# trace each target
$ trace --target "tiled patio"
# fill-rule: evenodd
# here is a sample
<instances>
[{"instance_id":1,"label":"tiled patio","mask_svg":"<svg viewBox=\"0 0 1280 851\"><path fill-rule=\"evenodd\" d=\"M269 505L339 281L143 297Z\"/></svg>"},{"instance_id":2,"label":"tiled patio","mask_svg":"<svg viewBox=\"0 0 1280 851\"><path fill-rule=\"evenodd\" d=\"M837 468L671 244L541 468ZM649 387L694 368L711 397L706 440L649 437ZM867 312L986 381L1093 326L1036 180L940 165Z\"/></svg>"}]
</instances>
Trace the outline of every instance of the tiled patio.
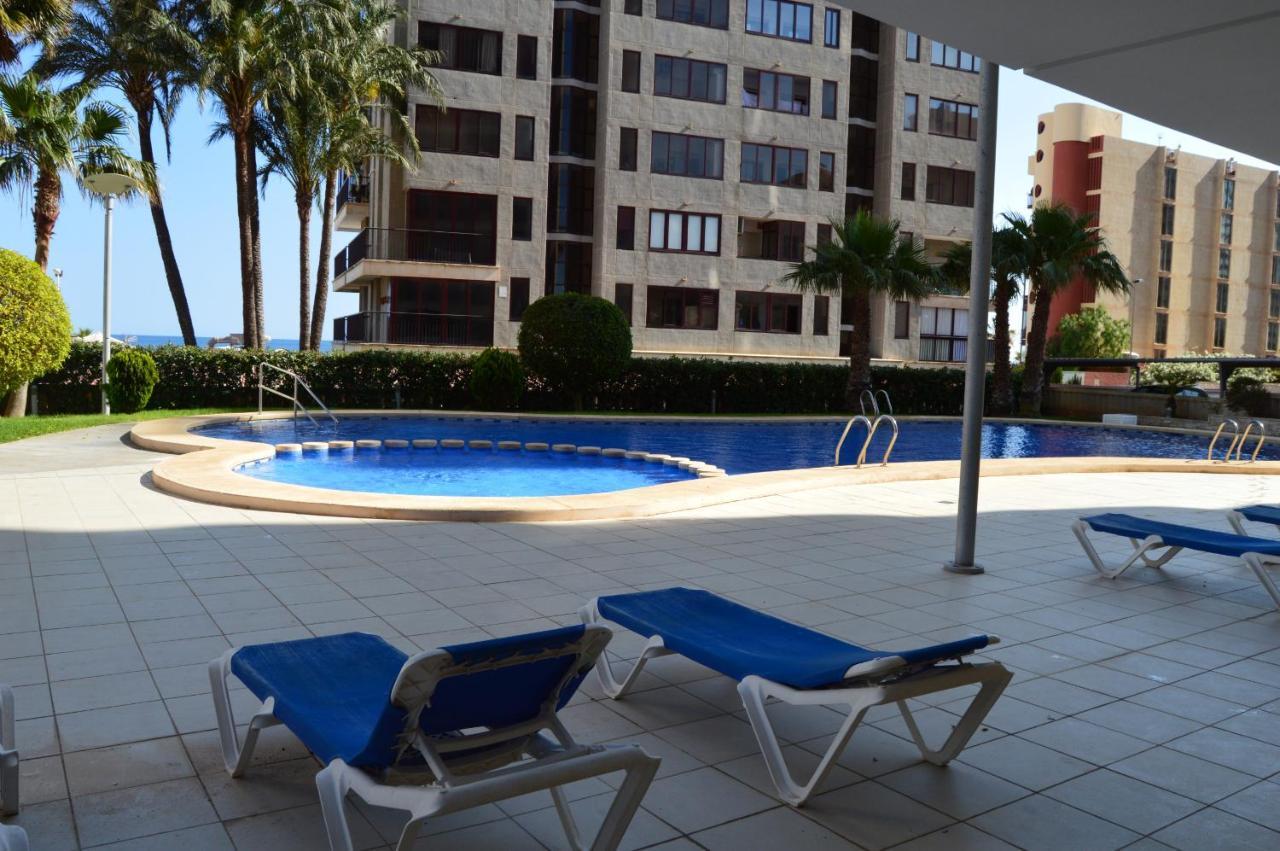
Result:
<instances>
[{"instance_id":1,"label":"tiled patio","mask_svg":"<svg viewBox=\"0 0 1280 851\"><path fill-rule=\"evenodd\" d=\"M624 846L673 849L1008 848L1280 848L1280 619L1247 569L1228 560L1183 555L1163 575L1141 568L1115 583L1094 575L1068 527L1080 513L1112 507L1226 530L1223 508L1280 499L1280 481L1249 475L1079 475L985 480L979 543L986 576L957 578L938 569L950 554L956 483L944 481L834 488L639 521L540 525L471 525L352 521L230 510L175 499L149 488L144 474L156 457L120 446L117 428L0 450L0 680L16 686L23 771L23 824L37 849L323 849L313 776L318 767L280 727L267 732L251 776L233 782L221 767L204 664L230 645L358 629L380 633L408 650L573 622L579 605L594 594L680 584L703 587L857 642L887 646L946 639L977 630L999 633L1006 643L989 653L1016 671L1014 682L968 750L946 770L922 764L896 711L875 712L822 792L801 812L776 802L731 681L671 656L652 663L644 691L621 703L598 700L591 683L562 715L580 739L640 742L664 763ZM532 849L564 846L549 797L530 797L430 824L421 848ZM813 764L839 718L827 709L777 716L795 765ZM386 848L400 832L394 814L363 809L352 816L360 848ZM610 790L598 782L572 790L584 824L601 817ZM935 738L948 730L965 695L954 694L920 714ZM610 647L619 658L638 652L639 640L622 633Z\"/></svg>"}]
</instances>

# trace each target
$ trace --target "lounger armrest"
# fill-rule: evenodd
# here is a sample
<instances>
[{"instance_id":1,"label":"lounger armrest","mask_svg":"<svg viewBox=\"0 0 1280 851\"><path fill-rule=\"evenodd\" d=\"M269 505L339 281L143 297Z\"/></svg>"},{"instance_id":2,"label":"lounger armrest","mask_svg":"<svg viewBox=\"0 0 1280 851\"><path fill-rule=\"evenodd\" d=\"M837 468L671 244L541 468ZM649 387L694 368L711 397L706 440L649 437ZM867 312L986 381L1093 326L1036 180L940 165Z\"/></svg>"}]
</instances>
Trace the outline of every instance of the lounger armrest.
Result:
<instances>
[{"instance_id":1,"label":"lounger armrest","mask_svg":"<svg viewBox=\"0 0 1280 851\"><path fill-rule=\"evenodd\" d=\"M899 656L889 656L874 659L857 664L847 669L844 675L844 679L855 679L879 675L890 672L902 667L907 663Z\"/></svg>"}]
</instances>

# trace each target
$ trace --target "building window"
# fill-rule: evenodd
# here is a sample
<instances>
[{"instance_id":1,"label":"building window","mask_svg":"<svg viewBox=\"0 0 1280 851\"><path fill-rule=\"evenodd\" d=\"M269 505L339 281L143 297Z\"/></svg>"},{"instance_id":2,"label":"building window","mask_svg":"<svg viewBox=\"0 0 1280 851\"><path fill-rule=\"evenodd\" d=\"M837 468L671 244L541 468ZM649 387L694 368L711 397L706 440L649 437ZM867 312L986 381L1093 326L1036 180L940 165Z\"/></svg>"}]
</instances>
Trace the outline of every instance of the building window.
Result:
<instances>
[{"instance_id":1,"label":"building window","mask_svg":"<svg viewBox=\"0 0 1280 851\"><path fill-rule=\"evenodd\" d=\"M735 329L741 331L757 331L769 333L799 334L801 330L802 296L795 294L749 292L737 291L735 295Z\"/></svg>"},{"instance_id":2,"label":"building window","mask_svg":"<svg viewBox=\"0 0 1280 851\"><path fill-rule=\"evenodd\" d=\"M1280 284L1280 256L1273 256L1272 261L1272 275L1271 277L1272 283Z\"/></svg>"},{"instance_id":3,"label":"building window","mask_svg":"<svg viewBox=\"0 0 1280 851\"><path fill-rule=\"evenodd\" d=\"M651 251L659 251L706 254L719 255L720 215L692 214L673 211L652 210L650 214L649 247Z\"/></svg>"},{"instance_id":4,"label":"building window","mask_svg":"<svg viewBox=\"0 0 1280 851\"><path fill-rule=\"evenodd\" d=\"M632 284L615 283L614 303L622 312L629 327L632 323L633 307L633 293L634 289Z\"/></svg>"},{"instance_id":5,"label":"building window","mask_svg":"<svg viewBox=\"0 0 1280 851\"><path fill-rule=\"evenodd\" d=\"M916 167L915 163L903 162L901 168L901 176L900 199L906 201L915 201L916 172Z\"/></svg>"},{"instance_id":6,"label":"building window","mask_svg":"<svg viewBox=\"0 0 1280 851\"><path fill-rule=\"evenodd\" d=\"M1280 323L1274 322L1268 322L1267 341L1266 347L1268 351L1275 351L1280 343Z\"/></svg>"},{"instance_id":7,"label":"building window","mask_svg":"<svg viewBox=\"0 0 1280 851\"><path fill-rule=\"evenodd\" d=\"M718 139L653 131L651 135L651 169L652 173L702 178L721 179L723 175L723 141Z\"/></svg>"},{"instance_id":8,"label":"building window","mask_svg":"<svg viewBox=\"0 0 1280 851\"><path fill-rule=\"evenodd\" d=\"M516 115L515 120L515 138L514 159L519 160L525 160L530 161L534 159L535 141L535 119L531 116L524 116Z\"/></svg>"},{"instance_id":9,"label":"building window","mask_svg":"<svg viewBox=\"0 0 1280 851\"><path fill-rule=\"evenodd\" d=\"M738 257L748 259L775 260L797 262L803 260L806 227L804 222L751 219L740 216L738 223Z\"/></svg>"},{"instance_id":10,"label":"building window","mask_svg":"<svg viewBox=\"0 0 1280 851\"><path fill-rule=\"evenodd\" d=\"M1172 266L1173 244L1167 240L1162 240L1160 244L1159 255L1159 270L1162 272L1171 272Z\"/></svg>"},{"instance_id":11,"label":"building window","mask_svg":"<svg viewBox=\"0 0 1280 851\"><path fill-rule=\"evenodd\" d=\"M531 80L537 79L537 58L538 41L535 36L517 35L517 59L516 74L517 78Z\"/></svg>"},{"instance_id":12,"label":"building window","mask_svg":"<svg viewBox=\"0 0 1280 851\"><path fill-rule=\"evenodd\" d=\"M1177 180L1177 171L1175 167L1166 165L1164 169L1164 198L1170 200L1176 200Z\"/></svg>"},{"instance_id":13,"label":"building window","mask_svg":"<svg viewBox=\"0 0 1280 851\"><path fill-rule=\"evenodd\" d=\"M1171 279L1167 276L1159 276L1157 280L1156 307L1166 309L1170 306L1171 292Z\"/></svg>"},{"instance_id":14,"label":"building window","mask_svg":"<svg viewBox=\"0 0 1280 851\"><path fill-rule=\"evenodd\" d=\"M914 132L918 130L918 95L909 93L904 95L904 105L903 130Z\"/></svg>"},{"instance_id":15,"label":"building window","mask_svg":"<svg viewBox=\"0 0 1280 851\"><path fill-rule=\"evenodd\" d=\"M824 46L831 48L838 48L840 44L840 35L841 13L839 9L827 8L825 11L824 26Z\"/></svg>"},{"instance_id":16,"label":"building window","mask_svg":"<svg viewBox=\"0 0 1280 851\"><path fill-rule=\"evenodd\" d=\"M749 143L741 143L740 182L793 187L802 189L807 187L807 151L803 149L796 149Z\"/></svg>"},{"instance_id":17,"label":"building window","mask_svg":"<svg viewBox=\"0 0 1280 851\"><path fill-rule=\"evenodd\" d=\"M979 106L969 104L944 100L930 97L929 129L931 134L973 140L977 139L978 118Z\"/></svg>"},{"instance_id":18,"label":"building window","mask_svg":"<svg viewBox=\"0 0 1280 851\"><path fill-rule=\"evenodd\" d=\"M1225 348L1227 321L1225 317L1218 317L1214 321L1213 346L1216 350Z\"/></svg>"},{"instance_id":19,"label":"building window","mask_svg":"<svg viewBox=\"0 0 1280 851\"><path fill-rule=\"evenodd\" d=\"M1223 198L1222 205L1223 209L1228 210L1234 209L1234 202L1236 183L1231 179L1226 179L1223 184Z\"/></svg>"},{"instance_id":20,"label":"building window","mask_svg":"<svg viewBox=\"0 0 1280 851\"><path fill-rule=\"evenodd\" d=\"M920 360L934 362L963 362L966 358L968 326L968 310L936 307L920 307Z\"/></svg>"},{"instance_id":21,"label":"building window","mask_svg":"<svg viewBox=\"0 0 1280 851\"><path fill-rule=\"evenodd\" d=\"M819 223L817 226L817 237L816 241L819 246L827 244L831 242L833 229L831 224L827 223Z\"/></svg>"},{"instance_id":22,"label":"building window","mask_svg":"<svg viewBox=\"0 0 1280 851\"><path fill-rule=\"evenodd\" d=\"M594 159L596 151L596 121L597 93L574 86L558 85L551 88L550 139L549 154L574 156L585 159Z\"/></svg>"},{"instance_id":23,"label":"building window","mask_svg":"<svg viewBox=\"0 0 1280 851\"><path fill-rule=\"evenodd\" d=\"M501 115L497 113L460 109L451 109L446 112L434 106L417 105L415 115L415 130L419 147L421 151L491 157L498 157L500 153Z\"/></svg>"},{"instance_id":24,"label":"building window","mask_svg":"<svg viewBox=\"0 0 1280 851\"><path fill-rule=\"evenodd\" d=\"M1157 345L1166 345L1168 333L1168 314L1164 313L1157 313L1155 316L1154 343Z\"/></svg>"},{"instance_id":25,"label":"building window","mask_svg":"<svg viewBox=\"0 0 1280 851\"><path fill-rule=\"evenodd\" d=\"M1161 227L1161 235L1166 236L1172 236L1174 229L1175 209L1174 205L1166 203L1162 206Z\"/></svg>"},{"instance_id":26,"label":"building window","mask_svg":"<svg viewBox=\"0 0 1280 851\"><path fill-rule=\"evenodd\" d=\"M532 237L532 198L526 197L512 197L512 214L511 239L515 241L530 241Z\"/></svg>"},{"instance_id":27,"label":"building window","mask_svg":"<svg viewBox=\"0 0 1280 851\"><path fill-rule=\"evenodd\" d=\"M896 301L894 304L894 339L909 339L910 335L910 302L906 301Z\"/></svg>"},{"instance_id":28,"label":"building window","mask_svg":"<svg viewBox=\"0 0 1280 851\"><path fill-rule=\"evenodd\" d=\"M718 326L718 290L653 286L647 286L646 325L651 328L676 328L706 330L716 330Z\"/></svg>"},{"instance_id":29,"label":"building window","mask_svg":"<svg viewBox=\"0 0 1280 851\"><path fill-rule=\"evenodd\" d=\"M829 296L823 295L815 295L814 300L813 327L813 336L829 336L830 299Z\"/></svg>"},{"instance_id":30,"label":"building window","mask_svg":"<svg viewBox=\"0 0 1280 851\"><path fill-rule=\"evenodd\" d=\"M451 279L401 279L391 280L391 301L396 310L383 322L387 342L413 345L492 346L495 312L495 285L491 282Z\"/></svg>"},{"instance_id":31,"label":"building window","mask_svg":"<svg viewBox=\"0 0 1280 851\"><path fill-rule=\"evenodd\" d=\"M1221 282L1217 284L1215 310L1217 313L1224 314L1228 312L1229 304L1229 284Z\"/></svg>"},{"instance_id":32,"label":"building window","mask_svg":"<svg viewBox=\"0 0 1280 851\"><path fill-rule=\"evenodd\" d=\"M1218 278L1225 279L1230 277L1231 257L1231 252L1229 248L1219 248L1218 271Z\"/></svg>"},{"instance_id":33,"label":"building window","mask_svg":"<svg viewBox=\"0 0 1280 851\"><path fill-rule=\"evenodd\" d=\"M549 168L547 229L549 233L567 233L589 236L593 234L594 183L595 169L589 166L563 163L552 163Z\"/></svg>"},{"instance_id":34,"label":"building window","mask_svg":"<svg viewBox=\"0 0 1280 851\"><path fill-rule=\"evenodd\" d=\"M810 93L810 78L748 68L744 68L741 100L744 108L760 109L802 115L809 115Z\"/></svg>"},{"instance_id":35,"label":"building window","mask_svg":"<svg viewBox=\"0 0 1280 851\"><path fill-rule=\"evenodd\" d=\"M908 62L920 62L921 37L917 33L909 32L905 32L905 57Z\"/></svg>"},{"instance_id":36,"label":"building window","mask_svg":"<svg viewBox=\"0 0 1280 851\"><path fill-rule=\"evenodd\" d=\"M494 265L496 260L498 205L497 195L411 190L408 197L407 226L411 231L419 231L405 245L405 260L481 265Z\"/></svg>"},{"instance_id":37,"label":"building window","mask_svg":"<svg viewBox=\"0 0 1280 851\"><path fill-rule=\"evenodd\" d=\"M654 95L724 104L726 99L727 66L723 64L706 62L679 57L656 56L654 62Z\"/></svg>"},{"instance_id":38,"label":"building window","mask_svg":"<svg viewBox=\"0 0 1280 851\"><path fill-rule=\"evenodd\" d=\"M878 61L855 55L850 58L849 117L872 122L877 121L878 97Z\"/></svg>"},{"instance_id":39,"label":"building window","mask_svg":"<svg viewBox=\"0 0 1280 851\"><path fill-rule=\"evenodd\" d=\"M981 71L981 59L967 52L934 40L931 44L931 63L936 66L951 68L968 72L977 73Z\"/></svg>"},{"instance_id":40,"label":"building window","mask_svg":"<svg viewBox=\"0 0 1280 851\"><path fill-rule=\"evenodd\" d=\"M441 52L441 60L432 67L501 76L502 44L503 33L499 32L420 21L418 29L418 47Z\"/></svg>"},{"instance_id":41,"label":"building window","mask_svg":"<svg viewBox=\"0 0 1280 851\"><path fill-rule=\"evenodd\" d=\"M617 211L616 244L616 249L629 251L634 249L635 220L635 208L630 206L619 206Z\"/></svg>"},{"instance_id":42,"label":"building window","mask_svg":"<svg viewBox=\"0 0 1280 851\"><path fill-rule=\"evenodd\" d=\"M624 50L623 55L621 87L622 92L639 93L640 89L640 53L636 51Z\"/></svg>"},{"instance_id":43,"label":"building window","mask_svg":"<svg viewBox=\"0 0 1280 851\"><path fill-rule=\"evenodd\" d=\"M513 322L521 321L523 314L530 302L530 279L526 277L512 277L510 281L509 314L509 320Z\"/></svg>"},{"instance_id":44,"label":"building window","mask_svg":"<svg viewBox=\"0 0 1280 851\"><path fill-rule=\"evenodd\" d=\"M851 11L851 49L863 51L872 54L878 54L879 50L880 30L880 23L876 19Z\"/></svg>"},{"instance_id":45,"label":"building window","mask_svg":"<svg viewBox=\"0 0 1280 851\"><path fill-rule=\"evenodd\" d=\"M544 286L544 294L549 295L567 292L577 292L583 294L591 294L592 258L592 245L588 243L547 240L546 251Z\"/></svg>"},{"instance_id":46,"label":"building window","mask_svg":"<svg viewBox=\"0 0 1280 851\"><path fill-rule=\"evenodd\" d=\"M1229 245L1232 243L1233 229L1233 215L1228 213L1223 213L1221 217L1220 226L1220 244Z\"/></svg>"},{"instance_id":47,"label":"building window","mask_svg":"<svg viewBox=\"0 0 1280 851\"><path fill-rule=\"evenodd\" d=\"M822 90L822 117L825 119L835 119L837 115L838 89L838 83L834 81L823 81Z\"/></svg>"},{"instance_id":48,"label":"building window","mask_svg":"<svg viewBox=\"0 0 1280 851\"><path fill-rule=\"evenodd\" d=\"M747 0L746 31L750 33L806 42L811 41L812 6L783 0Z\"/></svg>"},{"instance_id":49,"label":"building window","mask_svg":"<svg viewBox=\"0 0 1280 851\"><path fill-rule=\"evenodd\" d=\"M850 124L847 133L847 156L846 187L854 187L869 190L874 190L875 162L875 130L856 124Z\"/></svg>"},{"instance_id":50,"label":"building window","mask_svg":"<svg viewBox=\"0 0 1280 851\"><path fill-rule=\"evenodd\" d=\"M619 170L624 171L629 171L633 172L637 170L637 147L638 131L634 128L620 128Z\"/></svg>"},{"instance_id":51,"label":"building window","mask_svg":"<svg viewBox=\"0 0 1280 851\"><path fill-rule=\"evenodd\" d=\"M1274 226L1274 251L1280 252L1280 220Z\"/></svg>"},{"instance_id":52,"label":"building window","mask_svg":"<svg viewBox=\"0 0 1280 851\"><path fill-rule=\"evenodd\" d=\"M819 183L818 187L820 191L833 192L835 183L835 155L831 152L820 152L819 159Z\"/></svg>"},{"instance_id":53,"label":"building window","mask_svg":"<svg viewBox=\"0 0 1280 851\"><path fill-rule=\"evenodd\" d=\"M1280 319L1280 290L1273 289L1269 291L1268 318L1273 319Z\"/></svg>"},{"instance_id":54,"label":"building window","mask_svg":"<svg viewBox=\"0 0 1280 851\"><path fill-rule=\"evenodd\" d=\"M593 84L598 82L599 58L599 36L600 16L575 9L559 8L554 11L551 78L556 79L570 78Z\"/></svg>"},{"instance_id":55,"label":"building window","mask_svg":"<svg viewBox=\"0 0 1280 851\"><path fill-rule=\"evenodd\" d=\"M625 0L624 9L624 14L635 16L643 16L643 0ZM659 0L659 7L663 6L663 0Z\"/></svg>"},{"instance_id":56,"label":"building window","mask_svg":"<svg viewBox=\"0 0 1280 851\"><path fill-rule=\"evenodd\" d=\"M974 202L974 172L929 165L926 174L926 201L930 203L968 207L972 207Z\"/></svg>"},{"instance_id":57,"label":"building window","mask_svg":"<svg viewBox=\"0 0 1280 851\"><path fill-rule=\"evenodd\" d=\"M656 9L656 17L660 19L720 29L728 29L728 0L657 0Z\"/></svg>"}]
</instances>

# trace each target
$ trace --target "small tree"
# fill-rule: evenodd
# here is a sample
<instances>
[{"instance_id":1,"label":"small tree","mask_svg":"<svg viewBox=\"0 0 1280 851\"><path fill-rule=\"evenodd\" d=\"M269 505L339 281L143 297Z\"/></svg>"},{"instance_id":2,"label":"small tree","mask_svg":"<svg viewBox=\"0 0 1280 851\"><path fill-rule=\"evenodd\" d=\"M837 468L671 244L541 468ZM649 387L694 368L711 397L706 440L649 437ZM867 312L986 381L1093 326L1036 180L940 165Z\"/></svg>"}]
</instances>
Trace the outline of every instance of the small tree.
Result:
<instances>
[{"instance_id":1,"label":"small tree","mask_svg":"<svg viewBox=\"0 0 1280 851\"><path fill-rule=\"evenodd\" d=\"M120 413L134 413L145 408L159 379L158 369L151 355L140 349L127 348L120 351L110 359L107 370L108 380L106 391L113 411Z\"/></svg>"},{"instance_id":2,"label":"small tree","mask_svg":"<svg viewBox=\"0 0 1280 851\"><path fill-rule=\"evenodd\" d=\"M1048 347L1049 357L1086 358L1120 358L1127 352L1130 340L1131 324L1126 320L1113 318L1104 307L1094 306L1063 317Z\"/></svg>"},{"instance_id":3,"label":"small tree","mask_svg":"<svg viewBox=\"0 0 1280 851\"><path fill-rule=\"evenodd\" d=\"M518 357L512 353L491 347L484 350L475 360L468 386L479 407L488 410L510 410L515 408L524 389L525 377L523 368Z\"/></svg>"},{"instance_id":4,"label":"small tree","mask_svg":"<svg viewBox=\"0 0 1280 851\"><path fill-rule=\"evenodd\" d=\"M1141 384L1146 385L1166 385L1175 390L1193 386L1201 382L1218 381L1218 367L1211 363L1193 363L1169 361L1157 361L1141 368Z\"/></svg>"},{"instance_id":5,"label":"small tree","mask_svg":"<svg viewBox=\"0 0 1280 851\"><path fill-rule=\"evenodd\" d=\"M69 314L57 287L36 263L12 251L0 249L0 400L30 381L60 366L69 352L71 325ZM22 416L23 410L13 410L6 404L2 410L6 416Z\"/></svg>"},{"instance_id":6,"label":"small tree","mask_svg":"<svg viewBox=\"0 0 1280 851\"><path fill-rule=\"evenodd\" d=\"M542 379L555 390L571 396L576 410L581 410L584 395L620 374L630 362L632 343L629 324L619 308L605 299L573 293L563 293L542 298L530 305L524 313L518 338L519 357L529 371Z\"/></svg>"}]
</instances>

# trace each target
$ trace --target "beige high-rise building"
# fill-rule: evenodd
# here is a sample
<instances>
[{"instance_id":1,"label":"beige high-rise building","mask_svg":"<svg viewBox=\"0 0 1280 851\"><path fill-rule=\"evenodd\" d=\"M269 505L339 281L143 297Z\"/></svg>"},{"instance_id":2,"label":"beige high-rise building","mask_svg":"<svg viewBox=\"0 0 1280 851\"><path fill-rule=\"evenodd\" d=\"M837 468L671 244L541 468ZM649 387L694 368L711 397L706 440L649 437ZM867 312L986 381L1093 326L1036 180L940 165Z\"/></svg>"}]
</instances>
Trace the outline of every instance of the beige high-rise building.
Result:
<instances>
[{"instance_id":1,"label":"beige high-rise building","mask_svg":"<svg viewBox=\"0 0 1280 851\"><path fill-rule=\"evenodd\" d=\"M966 298L941 293L914 304L877 301L868 330L843 325L839 299L796 292L780 281L807 246L828 237L828 221L860 208L896 218L933 255L971 236L980 59L839 7L777 0L559 0L516 4L502 0L401 0L406 13L391 38L443 51L446 60L435 71L445 94L445 112L416 91L407 105L423 155L416 173L375 161L343 184L338 218L341 229L359 232L335 257L335 290L359 294L359 313L333 320L337 348L406 345L440 348L515 347L522 310L544 294L575 290L611 299L630 317L636 354L837 361L854 333L870 334L873 356L891 362L963 362L968 319Z\"/></svg>"},{"instance_id":2,"label":"beige high-rise building","mask_svg":"<svg viewBox=\"0 0 1280 851\"><path fill-rule=\"evenodd\" d=\"M1141 279L1128 298L1094 293L1080 280L1053 299L1052 328L1061 317L1095 303L1105 307L1112 315L1132 322L1134 351L1141 356L1170 357L1196 352L1222 352L1274 356L1280 343L1280 200L1276 172L1122 138L1120 113L1081 104L1063 104L1038 119L1036 152L1029 159L1035 203L1064 202L1077 211L1094 213L1103 235L1131 279Z\"/></svg>"}]
</instances>

